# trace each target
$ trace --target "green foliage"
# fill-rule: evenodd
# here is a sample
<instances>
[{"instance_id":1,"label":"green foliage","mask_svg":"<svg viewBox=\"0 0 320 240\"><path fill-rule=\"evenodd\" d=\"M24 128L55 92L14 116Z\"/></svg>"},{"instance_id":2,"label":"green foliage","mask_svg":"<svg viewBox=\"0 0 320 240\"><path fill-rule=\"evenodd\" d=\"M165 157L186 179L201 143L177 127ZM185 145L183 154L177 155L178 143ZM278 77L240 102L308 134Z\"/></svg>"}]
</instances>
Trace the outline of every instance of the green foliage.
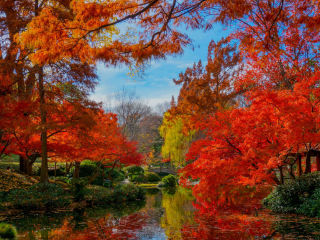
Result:
<instances>
[{"instance_id":1,"label":"green foliage","mask_svg":"<svg viewBox=\"0 0 320 240\"><path fill-rule=\"evenodd\" d=\"M95 186L91 185L93 186L88 186L87 191L87 193L84 199L93 204L103 205L107 205L111 202L113 201L113 197L111 189L99 186Z\"/></svg>"},{"instance_id":2,"label":"green foliage","mask_svg":"<svg viewBox=\"0 0 320 240\"><path fill-rule=\"evenodd\" d=\"M113 200L116 202L130 201L141 200L145 199L145 193L144 189L133 184L123 184L115 187L113 194Z\"/></svg>"},{"instance_id":3,"label":"green foliage","mask_svg":"<svg viewBox=\"0 0 320 240\"><path fill-rule=\"evenodd\" d=\"M275 212L280 213L297 213L304 214L310 216L316 216L319 211L320 203L316 200L320 195L320 175L317 173L313 173L304 175L294 180L289 181L286 183L277 187L270 195L263 200L263 204L268 208ZM310 210L309 208L310 203Z\"/></svg>"},{"instance_id":4,"label":"green foliage","mask_svg":"<svg viewBox=\"0 0 320 240\"><path fill-rule=\"evenodd\" d=\"M89 202L93 204L104 205L108 205L112 203L114 203L118 204L122 202L127 202L139 200L144 200L145 198L145 193L144 189L133 184L119 184L112 190L104 187L98 186L89 186L88 189L85 199Z\"/></svg>"},{"instance_id":5,"label":"green foliage","mask_svg":"<svg viewBox=\"0 0 320 240\"><path fill-rule=\"evenodd\" d=\"M109 175L111 177L112 181L117 182L123 181L125 179L125 175L123 171L116 169L107 168L106 170L105 168L105 173L106 179Z\"/></svg>"},{"instance_id":6,"label":"green foliage","mask_svg":"<svg viewBox=\"0 0 320 240\"><path fill-rule=\"evenodd\" d=\"M107 179L106 181L105 179L102 186L107 188L111 188L113 185L112 181L111 181Z\"/></svg>"},{"instance_id":7,"label":"green foliage","mask_svg":"<svg viewBox=\"0 0 320 240\"><path fill-rule=\"evenodd\" d=\"M155 173L151 172L146 172L145 175L145 181L148 182L159 182L161 179L159 175Z\"/></svg>"},{"instance_id":8,"label":"green foliage","mask_svg":"<svg viewBox=\"0 0 320 240\"><path fill-rule=\"evenodd\" d=\"M17 232L16 228L12 225L4 223L0 223L0 239L16 239L17 237Z\"/></svg>"},{"instance_id":9,"label":"green foliage","mask_svg":"<svg viewBox=\"0 0 320 240\"><path fill-rule=\"evenodd\" d=\"M72 182L72 194L75 201L78 202L84 200L86 193L86 187L87 183L86 179L73 179Z\"/></svg>"},{"instance_id":10,"label":"green foliage","mask_svg":"<svg viewBox=\"0 0 320 240\"><path fill-rule=\"evenodd\" d=\"M128 176L135 175L143 175L144 173L144 169L142 167L138 166L130 166L126 168L125 169L126 173L127 171Z\"/></svg>"},{"instance_id":11,"label":"green foliage","mask_svg":"<svg viewBox=\"0 0 320 240\"><path fill-rule=\"evenodd\" d=\"M47 208L62 207L66 206L70 204L70 200L68 199L64 190L62 187L56 184L46 183L39 183L34 185L27 189L16 189L12 190L7 194L6 198L6 202L11 203L13 207L17 208L26 209L36 209Z\"/></svg>"},{"instance_id":12,"label":"green foliage","mask_svg":"<svg viewBox=\"0 0 320 240\"><path fill-rule=\"evenodd\" d=\"M145 181L145 176L143 175L130 175L129 178L131 182L140 183L146 182Z\"/></svg>"},{"instance_id":13,"label":"green foliage","mask_svg":"<svg viewBox=\"0 0 320 240\"><path fill-rule=\"evenodd\" d=\"M8 192L0 191L0 202L1 202L5 201L7 193Z\"/></svg>"},{"instance_id":14,"label":"green foliage","mask_svg":"<svg viewBox=\"0 0 320 240\"><path fill-rule=\"evenodd\" d=\"M99 168L96 163L89 160L84 160L86 161L82 161L80 165L80 171L79 176L82 177L88 177L93 175L97 171L102 172L102 169Z\"/></svg>"},{"instance_id":15,"label":"green foliage","mask_svg":"<svg viewBox=\"0 0 320 240\"><path fill-rule=\"evenodd\" d=\"M163 192L169 195L174 195L176 192L177 188L175 187L165 187L163 190Z\"/></svg>"},{"instance_id":16,"label":"green foliage","mask_svg":"<svg viewBox=\"0 0 320 240\"><path fill-rule=\"evenodd\" d=\"M126 168L125 169L125 170L130 180L130 181L138 183L143 183L145 180L144 173L144 169L142 167L138 166L130 166Z\"/></svg>"},{"instance_id":17,"label":"green foliage","mask_svg":"<svg viewBox=\"0 0 320 240\"><path fill-rule=\"evenodd\" d=\"M175 176L171 174L168 175L162 178L162 180L164 187L175 187L177 183L177 181Z\"/></svg>"},{"instance_id":18,"label":"green foliage","mask_svg":"<svg viewBox=\"0 0 320 240\"><path fill-rule=\"evenodd\" d=\"M304 201L297 210L297 213L311 217L320 217L320 188L318 188L312 195L312 196Z\"/></svg>"}]
</instances>

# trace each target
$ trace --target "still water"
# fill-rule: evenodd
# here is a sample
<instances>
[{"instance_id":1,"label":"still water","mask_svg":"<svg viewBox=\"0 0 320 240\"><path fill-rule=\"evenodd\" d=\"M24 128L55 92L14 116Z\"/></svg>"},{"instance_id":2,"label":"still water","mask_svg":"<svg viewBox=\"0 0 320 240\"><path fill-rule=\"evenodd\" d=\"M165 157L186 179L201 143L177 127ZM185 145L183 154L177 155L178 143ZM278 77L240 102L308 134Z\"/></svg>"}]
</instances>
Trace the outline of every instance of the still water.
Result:
<instances>
[{"instance_id":1,"label":"still water","mask_svg":"<svg viewBox=\"0 0 320 240\"><path fill-rule=\"evenodd\" d=\"M203 214L196 210L193 203L194 200L190 191L179 187L176 191L166 192L155 189L148 190L146 201L134 204L126 205L119 204L112 207L101 209L97 208L67 212L53 213L49 215L19 215L6 221L15 225L19 234L19 239L31 240L35 239L68 240L113 239L157 240L170 239L174 240L187 239L202 239L206 240L213 239L232 240L237 239L320 239L320 220L300 217L291 215L281 216L262 211L252 214L230 211L211 216Z\"/></svg>"}]
</instances>

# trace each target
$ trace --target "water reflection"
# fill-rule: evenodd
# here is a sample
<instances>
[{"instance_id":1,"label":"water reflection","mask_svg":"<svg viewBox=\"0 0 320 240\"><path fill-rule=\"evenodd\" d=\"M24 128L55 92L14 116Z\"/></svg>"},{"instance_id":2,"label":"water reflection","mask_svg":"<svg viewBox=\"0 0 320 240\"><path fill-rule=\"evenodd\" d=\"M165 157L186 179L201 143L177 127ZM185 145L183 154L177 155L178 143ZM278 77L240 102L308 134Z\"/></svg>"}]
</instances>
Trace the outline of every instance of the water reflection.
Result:
<instances>
[{"instance_id":1,"label":"water reflection","mask_svg":"<svg viewBox=\"0 0 320 240\"><path fill-rule=\"evenodd\" d=\"M205 240L218 239L224 240L243 239L320 239L320 220L299 217L292 215L273 215L265 211L254 212L250 213L242 210L229 209L209 215L204 211L198 211L195 206L193 197L190 191L182 188L178 188L174 190L162 191L155 189L149 189L146 201L133 204L113 206L101 209L78 209L72 212L65 212L53 213L45 216L38 214L16 216L5 221L16 226L19 233L19 239L34 240L38 239L59 240L68 240L77 239L81 240L98 239L138 239L145 240L149 239L160 240L164 239L181 240L201 239Z\"/></svg>"},{"instance_id":2,"label":"water reflection","mask_svg":"<svg viewBox=\"0 0 320 240\"><path fill-rule=\"evenodd\" d=\"M193 215L194 209L192 204L193 198L191 191L183 188L179 188L174 191L172 189L169 191L164 191L162 198L162 206L165 212L161 219L161 227L165 230L166 236L170 239L182 239L182 233L181 231L185 225L194 225Z\"/></svg>"}]
</instances>

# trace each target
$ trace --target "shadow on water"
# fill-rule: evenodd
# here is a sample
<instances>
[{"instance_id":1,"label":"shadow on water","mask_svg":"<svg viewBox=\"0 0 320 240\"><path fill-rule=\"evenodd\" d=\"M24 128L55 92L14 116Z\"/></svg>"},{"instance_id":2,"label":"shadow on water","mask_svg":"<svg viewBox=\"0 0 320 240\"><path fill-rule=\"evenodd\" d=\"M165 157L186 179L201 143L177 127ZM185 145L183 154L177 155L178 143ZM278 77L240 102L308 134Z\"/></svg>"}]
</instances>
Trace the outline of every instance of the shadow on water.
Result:
<instances>
[{"instance_id":1,"label":"shadow on water","mask_svg":"<svg viewBox=\"0 0 320 240\"><path fill-rule=\"evenodd\" d=\"M5 221L16 226L19 234L19 239L31 240L36 239L65 240L80 239L140 239L144 240L151 239L155 240L170 239L174 240L185 239L224 239L228 240L235 239L320 239L320 220L301 217L293 215L274 215L262 210L258 214L251 215L230 211L213 215L209 215L196 210L194 206L194 199L190 191L179 187L180 188L163 190L155 189L146 189L147 196L146 200L129 204L117 204L109 207L99 208L77 209L71 212L59 212L47 214L20 215Z\"/></svg>"}]
</instances>

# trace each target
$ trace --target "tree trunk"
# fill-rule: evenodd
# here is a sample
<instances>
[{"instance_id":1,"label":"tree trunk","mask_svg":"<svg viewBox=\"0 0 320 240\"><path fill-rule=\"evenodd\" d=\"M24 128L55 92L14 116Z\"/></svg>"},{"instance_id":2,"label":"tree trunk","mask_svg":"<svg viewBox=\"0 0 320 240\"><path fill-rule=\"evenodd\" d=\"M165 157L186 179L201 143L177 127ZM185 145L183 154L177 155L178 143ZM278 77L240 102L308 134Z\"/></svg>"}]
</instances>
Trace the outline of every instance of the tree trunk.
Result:
<instances>
[{"instance_id":1,"label":"tree trunk","mask_svg":"<svg viewBox=\"0 0 320 240\"><path fill-rule=\"evenodd\" d=\"M318 152L316 156L316 159L317 171L320 171L320 153Z\"/></svg>"},{"instance_id":2,"label":"tree trunk","mask_svg":"<svg viewBox=\"0 0 320 240\"><path fill-rule=\"evenodd\" d=\"M281 166L277 167L279 168L280 176L280 183L283 184L284 184L284 178L283 171L283 167Z\"/></svg>"},{"instance_id":3,"label":"tree trunk","mask_svg":"<svg viewBox=\"0 0 320 240\"><path fill-rule=\"evenodd\" d=\"M25 166L25 173L29 176L33 175L32 174L32 168L33 164L32 160L28 159L26 159Z\"/></svg>"},{"instance_id":4,"label":"tree trunk","mask_svg":"<svg viewBox=\"0 0 320 240\"><path fill-rule=\"evenodd\" d=\"M34 161L32 156L28 158L24 158L23 156L19 156L19 170L20 172L25 174L29 176L33 175L32 174L32 168Z\"/></svg>"},{"instance_id":5,"label":"tree trunk","mask_svg":"<svg viewBox=\"0 0 320 240\"><path fill-rule=\"evenodd\" d=\"M45 95L43 73L43 68L39 67L38 75L39 79L39 89L40 105L41 125L41 159L42 157L41 167L40 182L43 183L48 182L48 166L47 145L47 125L46 127L47 119L47 115L45 103Z\"/></svg>"},{"instance_id":6,"label":"tree trunk","mask_svg":"<svg viewBox=\"0 0 320 240\"><path fill-rule=\"evenodd\" d=\"M292 179L295 179L295 175L293 169L293 164L290 164L289 174Z\"/></svg>"},{"instance_id":7,"label":"tree trunk","mask_svg":"<svg viewBox=\"0 0 320 240\"><path fill-rule=\"evenodd\" d=\"M281 183L277 177L275 173L274 172L272 178L277 185L281 185Z\"/></svg>"},{"instance_id":8,"label":"tree trunk","mask_svg":"<svg viewBox=\"0 0 320 240\"><path fill-rule=\"evenodd\" d=\"M66 175L70 173L70 169L72 168L73 164L74 163L70 163L69 166L67 162L66 163Z\"/></svg>"},{"instance_id":9,"label":"tree trunk","mask_svg":"<svg viewBox=\"0 0 320 240\"><path fill-rule=\"evenodd\" d=\"M38 86L40 102L40 110L41 124L40 122L41 130L41 157L42 159L41 164L40 183L44 183L49 181L48 176L48 165L47 144L47 125L46 127L47 119L47 115L45 103L45 99L44 80L43 67L39 66L36 66L38 75ZM39 16L39 1L35 0L35 6L34 10L35 16Z\"/></svg>"},{"instance_id":10,"label":"tree trunk","mask_svg":"<svg viewBox=\"0 0 320 240\"><path fill-rule=\"evenodd\" d=\"M298 172L298 176L301 176L302 174L302 163L301 159L302 157L300 153L297 157Z\"/></svg>"},{"instance_id":11,"label":"tree trunk","mask_svg":"<svg viewBox=\"0 0 320 240\"><path fill-rule=\"evenodd\" d=\"M307 152L306 161L305 174L311 173L311 156L310 151Z\"/></svg>"},{"instance_id":12,"label":"tree trunk","mask_svg":"<svg viewBox=\"0 0 320 240\"><path fill-rule=\"evenodd\" d=\"M76 179L79 178L80 172L80 162L75 162L74 179L75 177Z\"/></svg>"},{"instance_id":13,"label":"tree trunk","mask_svg":"<svg viewBox=\"0 0 320 240\"><path fill-rule=\"evenodd\" d=\"M19 170L21 173L25 173L25 160L23 156L19 155Z\"/></svg>"}]
</instances>

